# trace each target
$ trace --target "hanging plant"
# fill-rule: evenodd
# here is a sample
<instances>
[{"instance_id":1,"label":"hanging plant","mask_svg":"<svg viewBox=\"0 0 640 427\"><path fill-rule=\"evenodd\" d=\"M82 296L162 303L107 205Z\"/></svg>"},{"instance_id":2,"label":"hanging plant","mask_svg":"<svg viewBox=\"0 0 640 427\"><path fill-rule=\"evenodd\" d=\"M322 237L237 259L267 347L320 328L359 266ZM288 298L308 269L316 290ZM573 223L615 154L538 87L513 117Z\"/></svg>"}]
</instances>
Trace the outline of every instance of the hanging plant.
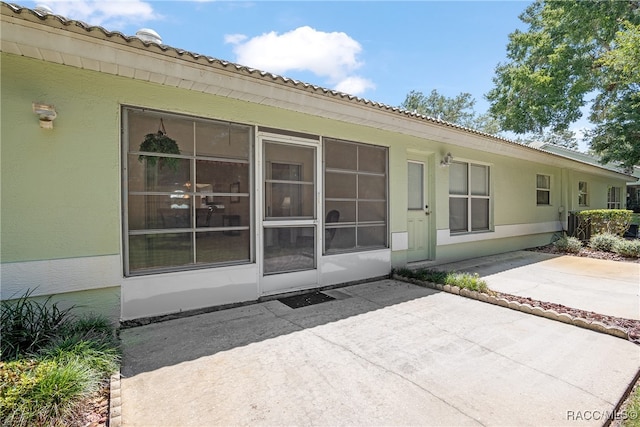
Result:
<instances>
[{"instance_id":1,"label":"hanging plant","mask_svg":"<svg viewBox=\"0 0 640 427\"><path fill-rule=\"evenodd\" d=\"M175 140L167 136L162 119L160 121L160 129L155 133L151 133L146 135L144 140L139 147L139 151L167 154L180 154L180 150L178 145ZM143 155L139 155L138 160L142 163L145 159L148 166L155 166L156 162L159 162L160 167L165 165L175 172L177 170L180 159L171 157L163 157Z\"/></svg>"}]
</instances>

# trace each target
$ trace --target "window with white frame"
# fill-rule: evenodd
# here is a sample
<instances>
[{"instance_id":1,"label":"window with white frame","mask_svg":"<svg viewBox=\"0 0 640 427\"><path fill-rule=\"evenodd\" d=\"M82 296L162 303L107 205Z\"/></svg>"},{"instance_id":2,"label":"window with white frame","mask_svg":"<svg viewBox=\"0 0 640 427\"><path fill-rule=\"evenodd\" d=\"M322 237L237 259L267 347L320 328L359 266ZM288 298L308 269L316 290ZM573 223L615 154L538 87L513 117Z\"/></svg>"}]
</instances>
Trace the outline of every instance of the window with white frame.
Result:
<instances>
[{"instance_id":1,"label":"window with white frame","mask_svg":"<svg viewBox=\"0 0 640 427\"><path fill-rule=\"evenodd\" d=\"M364 250L387 247L388 214L387 196L388 176L387 168L388 158L388 148L330 139L324 139L324 198L325 220L324 229L325 233L324 250L327 254L345 251Z\"/></svg>"},{"instance_id":2,"label":"window with white frame","mask_svg":"<svg viewBox=\"0 0 640 427\"><path fill-rule=\"evenodd\" d=\"M459 233L490 230L490 166L463 162L453 161L449 167L449 186L449 227L451 233Z\"/></svg>"},{"instance_id":3,"label":"window with white frame","mask_svg":"<svg viewBox=\"0 0 640 427\"><path fill-rule=\"evenodd\" d=\"M608 188L607 205L607 209L621 209L621 187L614 187L612 186Z\"/></svg>"},{"instance_id":4,"label":"window with white frame","mask_svg":"<svg viewBox=\"0 0 640 427\"><path fill-rule=\"evenodd\" d=\"M125 275L133 275L246 262L251 262L251 226L252 202L250 197L253 132L249 126L131 108L123 108L123 184Z\"/></svg>"},{"instance_id":5,"label":"window with white frame","mask_svg":"<svg viewBox=\"0 0 640 427\"><path fill-rule=\"evenodd\" d=\"M579 206L588 206L588 186L587 182L581 181L579 181L578 186L578 202Z\"/></svg>"},{"instance_id":6,"label":"window with white frame","mask_svg":"<svg viewBox=\"0 0 640 427\"><path fill-rule=\"evenodd\" d=\"M536 177L536 199L537 205L550 205L550 188L551 190L550 182L551 178L549 175L537 174Z\"/></svg>"}]
</instances>

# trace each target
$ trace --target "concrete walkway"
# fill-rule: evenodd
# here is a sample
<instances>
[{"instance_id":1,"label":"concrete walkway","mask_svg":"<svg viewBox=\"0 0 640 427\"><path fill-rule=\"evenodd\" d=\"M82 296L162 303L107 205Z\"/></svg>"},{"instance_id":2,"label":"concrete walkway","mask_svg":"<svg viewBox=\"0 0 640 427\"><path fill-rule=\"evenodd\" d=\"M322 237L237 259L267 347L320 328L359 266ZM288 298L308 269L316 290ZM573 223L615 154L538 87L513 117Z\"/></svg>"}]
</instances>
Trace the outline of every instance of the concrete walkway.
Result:
<instances>
[{"instance_id":1,"label":"concrete walkway","mask_svg":"<svg viewBox=\"0 0 640 427\"><path fill-rule=\"evenodd\" d=\"M562 256L528 251L517 251L504 254L478 258L435 266L439 269L477 273L486 280L490 288L497 291L531 298L542 301L558 303L566 306L629 319L640 319L640 264L636 263L594 259L566 255Z\"/></svg>"},{"instance_id":2,"label":"concrete walkway","mask_svg":"<svg viewBox=\"0 0 640 427\"><path fill-rule=\"evenodd\" d=\"M362 426L397 425L547 425L603 425L603 414L611 412L640 367L640 347L622 339L473 300L391 280L385 280L326 291L337 300L297 309L289 308L277 300L129 329L120 332L123 343L122 420L123 426L339 425Z\"/></svg>"}]
</instances>

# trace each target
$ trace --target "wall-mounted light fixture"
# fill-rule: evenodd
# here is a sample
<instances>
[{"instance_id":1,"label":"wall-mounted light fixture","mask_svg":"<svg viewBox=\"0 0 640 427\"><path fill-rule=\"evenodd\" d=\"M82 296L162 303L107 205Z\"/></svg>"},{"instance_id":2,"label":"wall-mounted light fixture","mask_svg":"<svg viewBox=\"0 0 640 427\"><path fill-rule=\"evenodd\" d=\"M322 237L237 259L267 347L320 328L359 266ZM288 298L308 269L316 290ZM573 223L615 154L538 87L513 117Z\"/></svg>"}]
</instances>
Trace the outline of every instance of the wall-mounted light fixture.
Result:
<instances>
[{"instance_id":1,"label":"wall-mounted light fixture","mask_svg":"<svg viewBox=\"0 0 640 427\"><path fill-rule=\"evenodd\" d=\"M453 161L453 157L451 153L449 151L443 158L440 163L440 164L442 167L446 167L450 166L452 161Z\"/></svg>"},{"instance_id":2,"label":"wall-mounted light fixture","mask_svg":"<svg viewBox=\"0 0 640 427\"><path fill-rule=\"evenodd\" d=\"M54 106L40 103L34 103L32 104L33 112L39 116L40 127L46 129L53 129L53 121L57 116Z\"/></svg>"}]
</instances>

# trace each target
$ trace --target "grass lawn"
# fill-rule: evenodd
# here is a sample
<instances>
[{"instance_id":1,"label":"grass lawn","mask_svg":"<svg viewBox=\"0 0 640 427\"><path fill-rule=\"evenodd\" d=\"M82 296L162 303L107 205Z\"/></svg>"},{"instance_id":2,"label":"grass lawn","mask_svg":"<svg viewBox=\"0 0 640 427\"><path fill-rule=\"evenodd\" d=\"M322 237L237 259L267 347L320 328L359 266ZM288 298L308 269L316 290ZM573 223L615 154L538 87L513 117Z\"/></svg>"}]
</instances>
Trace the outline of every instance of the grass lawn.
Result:
<instances>
[{"instance_id":1,"label":"grass lawn","mask_svg":"<svg viewBox=\"0 0 640 427\"><path fill-rule=\"evenodd\" d=\"M626 408L624 410L624 415L626 419L623 420L622 425L624 427L640 427L640 380L636 385L634 390L630 396L627 402Z\"/></svg>"}]
</instances>

